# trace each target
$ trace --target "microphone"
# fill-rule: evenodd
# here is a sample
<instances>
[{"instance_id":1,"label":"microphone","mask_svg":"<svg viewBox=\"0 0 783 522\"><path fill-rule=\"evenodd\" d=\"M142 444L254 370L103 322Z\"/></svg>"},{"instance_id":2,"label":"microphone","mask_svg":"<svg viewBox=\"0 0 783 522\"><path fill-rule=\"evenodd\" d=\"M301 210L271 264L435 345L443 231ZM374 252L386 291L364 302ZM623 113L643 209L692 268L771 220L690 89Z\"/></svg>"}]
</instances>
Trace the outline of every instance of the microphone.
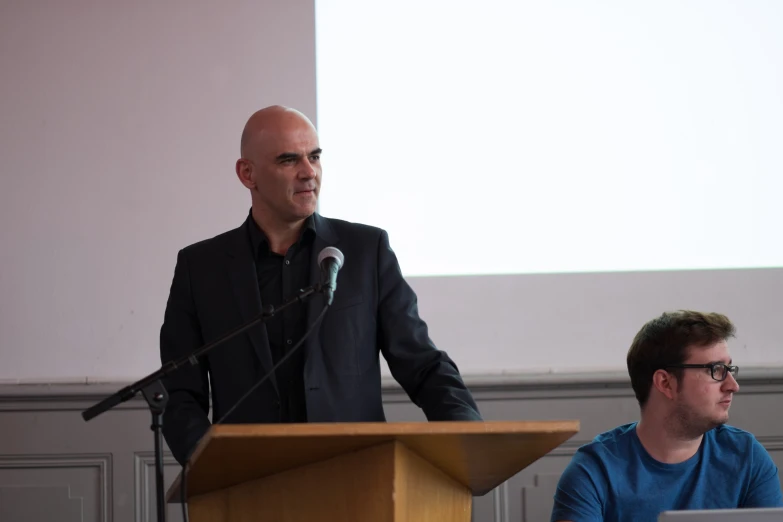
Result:
<instances>
[{"instance_id":1,"label":"microphone","mask_svg":"<svg viewBox=\"0 0 783 522\"><path fill-rule=\"evenodd\" d=\"M310 335L314 329L321 321L329 308L329 304L326 304L301 338L272 368L253 384L251 388L247 390L245 394L237 400L231 408L212 424L217 425L222 424L229 415L255 391L258 387L269 379L281 365L293 355ZM186 474L189 463L189 456L182 467L180 487L180 501L182 505L183 517L183 522L188 522L187 503L187 485ZM279 310L285 308L295 301L304 302L303 297L311 295L316 292L314 286L311 286L296 297L288 300ZM271 318L274 314L274 310L266 317ZM190 449L191 454L196 449L197 445ZM332 249L339 253L342 259L342 254L336 249Z\"/></svg>"},{"instance_id":2,"label":"microphone","mask_svg":"<svg viewBox=\"0 0 783 522\"><path fill-rule=\"evenodd\" d=\"M321 268L321 281L320 290L325 296L327 306L331 305L333 301L334 295L337 285L337 274L344 263L344 256L340 250L334 247L326 247L318 254L318 263Z\"/></svg>"}]
</instances>

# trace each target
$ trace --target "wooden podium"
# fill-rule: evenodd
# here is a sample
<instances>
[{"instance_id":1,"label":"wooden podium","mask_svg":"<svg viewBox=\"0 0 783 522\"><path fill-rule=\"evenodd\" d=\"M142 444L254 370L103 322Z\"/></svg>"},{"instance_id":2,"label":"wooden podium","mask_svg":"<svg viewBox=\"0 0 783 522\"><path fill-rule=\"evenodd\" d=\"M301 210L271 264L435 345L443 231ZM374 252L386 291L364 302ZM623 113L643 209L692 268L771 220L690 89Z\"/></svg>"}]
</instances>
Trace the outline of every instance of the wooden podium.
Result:
<instances>
[{"instance_id":1,"label":"wooden podium","mask_svg":"<svg viewBox=\"0 0 783 522\"><path fill-rule=\"evenodd\" d=\"M201 441L191 457L186 478L190 522L298 522L302 521L379 522L438 521L469 522L471 518L472 495L484 495L579 432L579 421L503 422L334 423L328 424L258 424L213 426ZM181 473L170 487L167 497L168 502L179 502Z\"/></svg>"}]
</instances>

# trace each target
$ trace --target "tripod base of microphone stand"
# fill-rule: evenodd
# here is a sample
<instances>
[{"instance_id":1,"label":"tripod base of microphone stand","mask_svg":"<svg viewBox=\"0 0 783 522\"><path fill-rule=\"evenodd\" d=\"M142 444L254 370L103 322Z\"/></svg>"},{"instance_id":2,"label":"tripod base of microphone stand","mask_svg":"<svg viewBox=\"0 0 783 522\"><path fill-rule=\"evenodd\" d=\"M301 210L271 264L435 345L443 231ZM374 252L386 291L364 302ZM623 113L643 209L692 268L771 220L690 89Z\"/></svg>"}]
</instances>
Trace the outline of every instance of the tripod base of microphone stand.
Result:
<instances>
[{"instance_id":1,"label":"tripod base of microphone stand","mask_svg":"<svg viewBox=\"0 0 783 522\"><path fill-rule=\"evenodd\" d=\"M160 380L156 380L140 390L142 393L150 409L152 417L151 429L154 435L155 480L156 488L156 509L158 522L165 522L166 518L166 506L164 488L163 439L162 431L163 423L163 415L168 402L169 396L165 388Z\"/></svg>"}]
</instances>

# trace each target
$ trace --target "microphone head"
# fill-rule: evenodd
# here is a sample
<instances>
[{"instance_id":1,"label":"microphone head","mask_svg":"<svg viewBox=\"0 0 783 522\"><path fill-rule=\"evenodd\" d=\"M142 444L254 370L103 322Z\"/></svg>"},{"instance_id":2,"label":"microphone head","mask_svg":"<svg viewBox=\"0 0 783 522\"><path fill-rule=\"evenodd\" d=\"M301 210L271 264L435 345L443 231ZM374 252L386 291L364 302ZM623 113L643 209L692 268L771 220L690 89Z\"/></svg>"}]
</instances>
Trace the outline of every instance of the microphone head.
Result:
<instances>
[{"instance_id":1,"label":"microphone head","mask_svg":"<svg viewBox=\"0 0 783 522\"><path fill-rule=\"evenodd\" d=\"M343 266L344 262L344 256L342 252L338 249L330 246L323 249L319 254L317 259L319 266L327 258L334 258L337 262L337 268L339 269Z\"/></svg>"}]
</instances>

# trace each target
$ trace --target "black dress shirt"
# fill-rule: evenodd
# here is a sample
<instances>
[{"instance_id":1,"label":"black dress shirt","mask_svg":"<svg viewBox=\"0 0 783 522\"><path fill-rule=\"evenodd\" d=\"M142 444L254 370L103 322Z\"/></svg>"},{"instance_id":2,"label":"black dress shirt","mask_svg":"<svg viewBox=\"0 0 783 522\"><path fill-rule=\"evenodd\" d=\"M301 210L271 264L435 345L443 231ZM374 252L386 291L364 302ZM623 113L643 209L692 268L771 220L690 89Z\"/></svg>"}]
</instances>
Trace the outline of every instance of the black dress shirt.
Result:
<instances>
[{"instance_id":1,"label":"black dress shirt","mask_svg":"<svg viewBox=\"0 0 783 522\"><path fill-rule=\"evenodd\" d=\"M315 225L313 215L307 219L298 239L288 250L284 256L273 252L266 237L250 214L247 221L248 233L256 265L256 270L262 306L270 305L277 307L299 290L309 285L310 263L313 241L315 234ZM275 374L280 396L280 422L289 423L307 422L303 372L304 368L304 351L300 348L278 368ZM283 310L266 322L268 340L274 365L278 363L284 355L297 344L306 331L306 306L299 304Z\"/></svg>"}]
</instances>

